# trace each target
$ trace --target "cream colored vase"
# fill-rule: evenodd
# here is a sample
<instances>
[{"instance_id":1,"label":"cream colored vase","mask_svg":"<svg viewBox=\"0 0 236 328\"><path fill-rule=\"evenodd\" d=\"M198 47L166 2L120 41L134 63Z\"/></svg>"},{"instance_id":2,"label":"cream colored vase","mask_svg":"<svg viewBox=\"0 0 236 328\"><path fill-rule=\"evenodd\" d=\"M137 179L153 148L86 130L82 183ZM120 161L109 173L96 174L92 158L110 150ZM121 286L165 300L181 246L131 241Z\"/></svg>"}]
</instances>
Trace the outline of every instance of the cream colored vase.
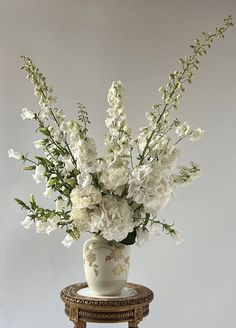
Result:
<instances>
[{"instance_id":1,"label":"cream colored vase","mask_svg":"<svg viewBox=\"0 0 236 328\"><path fill-rule=\"evenodd\" d=\"M114 241L108 241L99 235L94 235L92 238L86 241L83 248L84 268L86 280L92 293L99 296L119 296L127 281L130 264L130 247Z\"/></svg>"}]
</instances>

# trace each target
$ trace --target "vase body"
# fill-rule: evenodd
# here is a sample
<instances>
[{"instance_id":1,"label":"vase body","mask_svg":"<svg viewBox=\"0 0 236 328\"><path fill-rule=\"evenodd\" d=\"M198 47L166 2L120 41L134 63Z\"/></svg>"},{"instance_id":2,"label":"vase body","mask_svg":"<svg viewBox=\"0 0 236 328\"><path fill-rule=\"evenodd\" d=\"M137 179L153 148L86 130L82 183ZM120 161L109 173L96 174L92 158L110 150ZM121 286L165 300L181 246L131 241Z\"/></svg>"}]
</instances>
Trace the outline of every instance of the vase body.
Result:
<instances>
[{"instance_id":1,"label":"vase body","mask_svg":"<svg viewBox=\"0 0 236 328\"><path fill-rule=\"evenodd\" d=\"M92 293L99 296L119 296L127 281L130 264L130 247L114 241L108 241L99 235L95 235L90 239L86 241L83 248L84 268L86 280Z\"/></svg>"}]
</instances>

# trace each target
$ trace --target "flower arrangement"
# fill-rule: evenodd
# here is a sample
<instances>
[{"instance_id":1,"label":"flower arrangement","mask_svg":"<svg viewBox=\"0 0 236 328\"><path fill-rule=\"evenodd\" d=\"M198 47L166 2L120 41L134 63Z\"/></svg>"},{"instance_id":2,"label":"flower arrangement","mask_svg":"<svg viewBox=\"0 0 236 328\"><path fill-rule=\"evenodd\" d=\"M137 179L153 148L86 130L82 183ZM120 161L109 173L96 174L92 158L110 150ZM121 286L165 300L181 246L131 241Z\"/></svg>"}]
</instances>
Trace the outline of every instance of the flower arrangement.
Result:
<instances>
[{"instance_id":1,"label":"flower arrangement","mask_svg":"<svg viewBox=\"0 0 236 328\"><path fill-rule=\"evenodd\" d=\"M199 176L201 172L199 166L192 161L190 166L175 166L180 153L179 144L182 140L187 139L192 142L198 141L205 132L200 128L192 128L188 122L182 122L175 116L180 99L184 93L186 83L192 83L193 72L199 68L199 58L208 52L214 39L223 37L226 30L233 25L231 15L224 22L223 26L216 29L214 33L203 33L202 40L196 39L192 46L193 52L190 56L180 59L181 69L174 71L169 77L169 81L166 86L162 86L159 90L162 95L162 101L154 105L152 110L146 114L147 125L141 129L137 137L132 138L130 129L127 124L123 101L124 87L120 81L113 82L109 90L107 98L109 107L106 120L107 133L105 139L106 152L102 157L98 155L95 143L92 137L88 135L88 127L90 123L87 112L83 104L78 103L78 120L66 121L63 111L55 106L56 98L53 94L53 90L47 83L46 79L29 57L23 56L23 69L34 86L34 93L39 99L40 112L34 112L30 109L23 108L21 116L23 120L28 119L37 122L37 132L41 134L41 139L34 142L36 150L42 150L42 154L31 157L27 154L17 152L12 149L8 151L10 157L20 160L23 164L23 170L32 171L35 182L47 184L44 196L49 198L53 197L56 206L52 209L43 208L36 202L35 197L31 194L27 203L17 198L16 202L27 211L27 217L20 223L27 229L34 223L38 234L44 232L48 234L60 228L66 228L66 237L62 242L64 246L69 247L85 231L103 236L107 240L113 240L128 245L136 243L141 245L151 232L158 234L163 231L170 235L178 244L183 240L172 224L167 223L159 218L159 211L165 207L173 195L176 188L190 183Z\"/></svg>"}]
</instances>

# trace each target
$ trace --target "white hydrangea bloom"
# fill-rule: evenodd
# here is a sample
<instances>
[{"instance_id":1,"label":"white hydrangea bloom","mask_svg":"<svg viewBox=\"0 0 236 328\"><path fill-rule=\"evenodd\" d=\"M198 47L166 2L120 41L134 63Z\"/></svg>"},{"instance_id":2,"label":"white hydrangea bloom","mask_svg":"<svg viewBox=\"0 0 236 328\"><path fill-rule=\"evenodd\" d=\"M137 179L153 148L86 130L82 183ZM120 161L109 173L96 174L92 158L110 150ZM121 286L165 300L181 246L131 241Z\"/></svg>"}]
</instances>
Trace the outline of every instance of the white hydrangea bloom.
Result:
<instances>
[{"instance_id":1,"label":"white hydrangea bloom","mask_svg":"<svg viewBox=\"0 0 236 328\"><path fill-rule=\"evenodd\" d=\"M103 170L100 178L100 182L103 184L106 189L112 191L116 194L121 195L124 189L124 187L127 183L129 178L129 170L126 166L122 166L120 167L109 167L105 170Z\"/></svg>"},{"instance_id":2,"label":"white hydrangea bloom","mask_svg":"<svg viewBox=\"0 0 236 328\"><path fill-rule=\"evenodd\" d=\"M21 116L23 120L27 119L31 120L34 119L35 115L36 114L32 112L32 110L26 108L22 108L22 111Z\"/></svg>"},{"instance_id":3,"label":"white hydrangea bloom","mask_svg":"<svg viewBox=\"0 0 236 328\"><path fill-rule=\"evenodd\" d=\"M192 131L189 137L189 140L193 142L199 141L203 136L205 132L206 131L202 130L200 127L198 128L197 129Z\"/></svg>"},{"instance_id":4,"label":"white hydrangea bloom","mask_svg":"<svg viewBox=\"0 0 236 328\"><path fill-rule=\"evenodd\" d=\"M13 149L9 149L8 152L8 154L9 158L13 158L17 160L21 160L22 158L22 154L19 152L14 151Z\"/></svg>"},{"instance_id":5,"label":"white hydrangea bloom","mask_svg":"<svg viewBox=\"0 0 236 328\"><path fill-rule=\"evenodd\" d=\"M108 240L114 240L118 242L121 241L127 237L128 233L133 231L134 227L133 212L126 199L118 200L115 196L107 195L103 197L101 205L104 215L102 222L102 226L101 233L104 238Z\"/></svg>"},{"instance_id":6,"label":"white hydrangea bloom","mask_svg":"<svg viewBox=\"0 0 236 328\"><path fill-rule=\"evenodd\" d=\"M26 217L22 222L21 220L21 224L25 229L29 229L30 227L33 223L33 221L30 216L26 216Z\"/></svg>"},{"instance_id":7,"label":"white hydrangea bloom","mask_svg":"<svg viewBox=\"0 0 236 328\"><path fill-rule=\"evenodd\" d=\"M128 198L133 198L134 201L139 204L143 204L146 212L155 215L160 209L164 208L169 201L171 197L172 193L172 188L168 177L162 169L156 164L152 165L153 166L144 165L135 168L132 173L129 183Z\"/></svg>"},{"instance_id":8,"label":"white hydrangea bloom","mask_svg":"<svg viewBox=\"0 0 236 328\"><path fill-rule=\"evenodd\" d=\"M101 209L102 208L96 207L92 209L74 207L70 213L70 217L73 222L73 223L78 229L81 232L89 231L90 232L97 233L101 230L102 226L103 218L104 215Z\"/></svg>"},{"instance_id":9,"label":"white hydrangea bloom","mask_svg":"<svg viewBox=\"0 0 236 328\"><path fill-rule=\"evenodd\" d=\"M182 137L187 136L190 131L191 127L189 123L187 122L183 122L183 123L178 125L176 128L176 132L177 136L181 138Z\"/></svg>"},{"instance_id":10,"label":"white hydrangea bloom","mask_svg":"<svg viewBox=\"0 0 236 328\"><path fill-rule=\"evenodd\" d=\"M68 248L72 245L73 242L75 242L75 239L69 234L68 233L62 242L63 245Z\"/></svg>"},{"instance_id":11,"label":"white hydrangea bloom","mask_svg":"<svg viewBox=\"0 0 236 328\"><path fill-rule=\"evenodd\" d=\"M72 208L76 208L80 209L85 208L93 208L101 202L102 196L101 192L93 186L91 184L90 186L83 188L78 186L71 191L70 197L72 204Z\"/></svg>"},{"instance_id":12,"label":"white hydrangea bloom","mask_svg":"<svg viewBox=\"0 0 236 328\"><path fill-rule=\"evenodd\" d=\"M41 164L37 166L36 167L34 174L33 175L32 174L33 178L37 184L41 182L45 181L45 175L44 177L45 171L45 167Z\"/></svg>"}]
</instances>

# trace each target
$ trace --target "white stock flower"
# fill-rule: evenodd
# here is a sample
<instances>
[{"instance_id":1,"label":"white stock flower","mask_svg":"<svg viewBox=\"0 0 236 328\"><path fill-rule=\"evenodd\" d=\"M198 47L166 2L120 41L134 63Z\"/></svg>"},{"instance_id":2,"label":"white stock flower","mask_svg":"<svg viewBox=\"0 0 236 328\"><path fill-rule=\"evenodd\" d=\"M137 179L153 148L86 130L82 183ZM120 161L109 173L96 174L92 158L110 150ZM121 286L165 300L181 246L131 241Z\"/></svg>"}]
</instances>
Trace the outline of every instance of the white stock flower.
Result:
<instances>
[{"instance_id":1,"label":"white stock flower","mask_svg":"<svg viewBox=\"0 0 236 328\"><path fill-rule=\"evenodd\" d=\"M27 119L31 120L34 119L35 115L35 113L33 113L30 109L24 108L22 108L22 111L21 116L23 120Z\"/></svg>"},{"instance_id":2,"label":"white stock flower","mask_svg":"<svg viewBox=\"0 0 236 328\"><path fill-rule=\"evenodd\" d=\"M75 242L75 239L69 234L68 233L62 242L63 245L68 248L72 245L73 242Z\"/></svg>"},{"instance_id":3,"label":"white stock flower","mask_svg":"<svg viewBox=\"0 0 236 328\"><path fill-rule=\"evenodd\" d=\"M47 222L44 222L40 220L39 219L36 223L36 232L38 233L42 233L46 231L47 226Z\"/></svg>"},{"instance_id":4,"label":"white stock flower","mask_svg":"<svg viewBox=\"0 0 236 328\"><path fill-rule=\"evenodd\" d=\"M179 233L175 231L176 232L171 233L171 236L176 243L176 245L180 245L184 240L180 235Z\"/></svg>"},{"instance_id":5,"label":"white stock flower","mask_svg":"<svg viewBox=\"0 0 236 328\"><path fill-rule=\"evenodd\" d=\"M147 230L145 229L140 228L136 230L136 244L137 246L142 247L144 243L148 241L149 239L149 234Z\"/></svg>"},{"instance_id":6,"label":"white stock flower","mask_svg":"<svg viewBox=\"0 0 236 328\"><path fill-rule=\"evenodd\" d=\"M118 200L115 196L107 195L103 197L101 205L104 215L102 225L101 233L104 238L108 240L114 240L118 242L121 241L127 237L128 233L133 231L134 227L133 212L127 201L124 199Z\"/></svg>"},{"instance_id":7,"label":"white stock flower","mask_svg":"<svg viewBox=\"0 0 236 328\"><path fill-rule=\"evenodd\" d=\"M42 147L43 145L43 141L45 140L38 140L33 142L35 148L38 149Z\"/></svg>"},{"instance_id":8,"label":"white stock flower","mask_svg":"<svg viewBox=\"0 0 236 328\"><path fill-rule=\"evenodd\" d=\"M122 99L124 91L124 89L123 84L119 81L113 81L108 93L107 99L110 106L117 108L118 107L122 107Z\"/></svg>"},{"instance_id":9,"label":"white stock flower","mask_svg":"<svg viewBox=\"0 0 236 328\"><path fill-rule=\"evenodd\" d=\"M176 134L179 136L177 137L182 137L187 135L190 131L191 127L189 123L185 122L183 122L183 123L177 126L176 129Z\"/></svg>"},{"instance_id":10,"label":"white stock flower","mask_svg":"<svg viewBox=\"0 0 236 328\"><path fill-rule=\"evenodd\" d=\"M79 139L74 150L74 155L77 160L77 165L79 170L83 173L92 173L95 171L97 163L96 160L97 156L97 152L95 144L93 139L88 137L85 139Z\"/></svg>"},{"instance_id":11,"label":"white stock flower","mask_svg":"<svg viewBox=\"0 0 236 328\"><path fill-rule=\"evenodd\" d=\"M44 177L45 171L45 167L41 164L37 166L36 167L35 172L32 176L36 183L39 184L37 183L41 182L45 181L45 175Z\"/></svg>"},{"instance_id":12,"label":"white stock flower","mask_svg":"<svg viewBox=\"0 0 236 328\"><path fill-rule=\"evenodd\" d=\"M33 221L30 216L26 216L26 217L22 222L21 220L21 224L25 229L29 229L30 227L33 223Z\"/></svg>"},{"instance_id":13,"label":"white stock flower","mask_svg":"<svg viewBox=\"0 0 236 328\"><path fill-rule=\"evenodd\" d=\"M92 208L101 202L102 196L101 192L93 186L91 184L90 186L83 188L78 186L73 189L70 195L70 198L72 203L72 207L80 209L85 208Z\"/></svg>"},{"instance_id":14,"label":"white stock flower","mask_svg":"<svg viewBox=\"0 0 236 328\"><path fill-rule=\"evenodd\" d=\"M13 149L9 149L8 152L9 158L13 158L17 160L21 160L22 158L22 154L19 152L14 151Z\"/></svg>"},{"instance_id":15,"label":"white stock flower","mask_svg":"<svg viewBox=\"0 0 236 328\"><path fill-rule=\"evenodd\" d=\"M124 166L123 166L115 168L116 167L109 167L102 172L100 179L101 182L107 190L111 190L112 191L116 194L121 195L123 191L124 188L120 188L120 187L124 187L127 183L129 178L129 169Z\"/></svg>"},{"instance_id":16,"label":"white stock flower","mask_svg":"<svg viewBox=\"0 0 236 328\"><path fill-rule=\"evenodd\" d=\"M195 142L201 139L203 136L205 132L206 131L202 130L200 127L198 128L197 129L192 131L189 138L190 141Z\"/></svg>"},{"instance_id":17,"label":"white stock flower","mask_svg":"<svg viewBox=\"0 0 236 328\"><path fill-rule=\"evenodd\" d=\"M127 198L133 198L134 201L139 204L143 204L146 212L155 215L160 209L164 208L170 199L172 194L172 189L169 180L168 176L159 168L157 164L153 165L154 166L143 165L134 169L131 175L131 178L129 182L129 186Z\"/></svg>"}]
</instances>

